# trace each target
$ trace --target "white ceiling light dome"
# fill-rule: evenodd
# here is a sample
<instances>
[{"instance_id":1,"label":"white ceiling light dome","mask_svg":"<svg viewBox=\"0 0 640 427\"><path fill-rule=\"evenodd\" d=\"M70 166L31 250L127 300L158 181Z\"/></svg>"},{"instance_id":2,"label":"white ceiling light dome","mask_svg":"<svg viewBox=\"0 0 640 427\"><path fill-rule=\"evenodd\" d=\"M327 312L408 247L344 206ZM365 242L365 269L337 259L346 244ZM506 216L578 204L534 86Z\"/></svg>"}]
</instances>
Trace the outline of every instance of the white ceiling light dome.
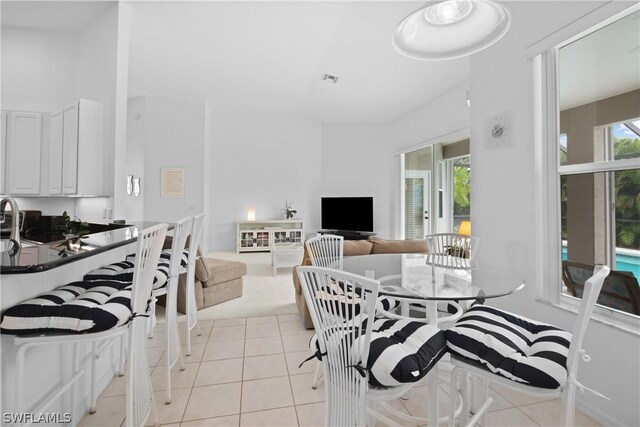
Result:
<instances>
[{"instance_id":1,"label":"white ceiling light dome","mask_svg":"<svg viewBox=\"0 0 640 427\"><path fill-rule=\"evenodd\" d=\"M397 27L393 35L392 43L395 49L403 55L416 60L434 61L458 58L472 54L490 46L504 36L509 28L511 20L508 10L502 6L489 0L447 0L445 1L433 2L407 16Z\"/></svg>"}]
</instances>

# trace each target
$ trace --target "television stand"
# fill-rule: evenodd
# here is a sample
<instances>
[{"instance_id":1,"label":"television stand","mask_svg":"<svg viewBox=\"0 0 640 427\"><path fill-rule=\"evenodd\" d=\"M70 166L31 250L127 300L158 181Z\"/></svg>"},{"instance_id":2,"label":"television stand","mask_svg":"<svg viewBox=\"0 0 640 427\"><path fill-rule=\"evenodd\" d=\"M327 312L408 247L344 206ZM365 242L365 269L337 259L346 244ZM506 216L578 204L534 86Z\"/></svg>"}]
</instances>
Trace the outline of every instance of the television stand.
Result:
<instances>
[{"instance_id":1,"label":"television stand","mask_svg":"<svg viewBox=\"0 0 640 427\"><path fill-rule=\"evenodd\" d=\"M336 235L341 236L346 240L365 240L369 237L375 236L377 233L369 232L358 231L336 230L319 230L317 234L332 234Z\"/></svg>"}]
</instances>

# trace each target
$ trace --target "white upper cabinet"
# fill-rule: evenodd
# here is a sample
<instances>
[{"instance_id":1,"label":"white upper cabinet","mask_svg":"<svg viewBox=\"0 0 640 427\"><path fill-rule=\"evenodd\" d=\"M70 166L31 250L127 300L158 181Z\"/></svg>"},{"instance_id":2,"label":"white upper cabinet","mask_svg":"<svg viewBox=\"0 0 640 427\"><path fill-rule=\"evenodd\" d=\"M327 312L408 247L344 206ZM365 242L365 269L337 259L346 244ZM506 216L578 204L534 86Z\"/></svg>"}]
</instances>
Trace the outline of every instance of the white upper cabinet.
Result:
<instances>
[{"instance_id":1,"label":"white upper cabinet","mask_svg":"<svg viewBox=\"0 0 640 427\"><path fill-rule=\"evenodd\" d=\"M63 194L76 194L77 190L78 176L78 129L79 119L78 115L79 107L77 102L64 108L63 113L62 140L62 190Z\"/></svg>"},{"instance_id":2,"label":"white upper cabinet","mask_svg":"<svg viewBox=\"0 0 640 427\"><path fill-rule=\"evenodd\" d=\"M8 188L8 193L19 195L40 195L40 161L42 138L42 113L32 113L10 112L8 116L8 132L6 144L7 158L7 167L5 172Z\"/></svg>"},{"instance_id":3,"label":"white upper cabinet","mask_svg":"<svg viewBox=\"0 0 640 427\"><path fill-rule=\"evenodd\" d=\"M72 195L97 196L105 195L104 162L104 104L89 100L82 99L51 115L49 150L49 185L48 194L53 195L57 194Z\"/></svg>"},{"instance_id":4,"label":"white upper cabinet","mask_svg":"<svg viewBox=\"0 0 640 427\"><path fill-rule=\"evenodd\" d=\"M62 194L62 164L63 142L63 111L59 111L52 114L50 120L49 157L48 184L48 193L51 195L58 195Z\"/></svg>"}]
</instances>

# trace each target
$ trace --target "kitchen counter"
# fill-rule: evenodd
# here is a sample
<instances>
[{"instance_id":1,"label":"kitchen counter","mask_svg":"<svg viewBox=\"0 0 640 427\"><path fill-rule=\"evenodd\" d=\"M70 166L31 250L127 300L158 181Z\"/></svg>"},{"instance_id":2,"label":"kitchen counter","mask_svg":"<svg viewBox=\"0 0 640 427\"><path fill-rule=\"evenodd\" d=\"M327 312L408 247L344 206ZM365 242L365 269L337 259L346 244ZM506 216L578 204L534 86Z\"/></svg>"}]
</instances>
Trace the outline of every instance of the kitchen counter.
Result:
<instances>
[{"instance_id":1,"label":"kitchen counter","mask_svg":"<svg viewBox=\"0 0 640 427\"><path fill-rule=\"evenodd\" d=\"M43 272L70 263L74 262L135 242L139 231L156 224L156 222L138 222L119 228L91 234L81 239L82 245L79 251L71 251L65 248L64 240L45 243L31 241L26 238L22 238L22 248L18 255L11 257L6 252L2 252L0 268L0 274L18 274Z\"/></svg>"}]
</instances>

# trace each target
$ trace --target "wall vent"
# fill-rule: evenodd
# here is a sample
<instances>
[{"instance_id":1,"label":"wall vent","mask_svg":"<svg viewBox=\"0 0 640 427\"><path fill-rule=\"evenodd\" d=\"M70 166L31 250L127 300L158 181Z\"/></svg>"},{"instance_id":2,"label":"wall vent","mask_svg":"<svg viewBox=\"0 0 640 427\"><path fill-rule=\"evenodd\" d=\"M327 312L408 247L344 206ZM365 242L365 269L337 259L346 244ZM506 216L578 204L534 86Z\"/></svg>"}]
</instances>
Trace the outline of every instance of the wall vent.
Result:
<instances>
[{"instance_id":1,"label":"wall vent","mask_svg":"<svg viewBox=\"0 0 640 427\"><path fill-rule=\"evenodd\" d=\"M338 80L339 78L336 76L325 73L325 74L322 75L321 79L330 81L335 84Z\"/></svg>"}]
</instances>

